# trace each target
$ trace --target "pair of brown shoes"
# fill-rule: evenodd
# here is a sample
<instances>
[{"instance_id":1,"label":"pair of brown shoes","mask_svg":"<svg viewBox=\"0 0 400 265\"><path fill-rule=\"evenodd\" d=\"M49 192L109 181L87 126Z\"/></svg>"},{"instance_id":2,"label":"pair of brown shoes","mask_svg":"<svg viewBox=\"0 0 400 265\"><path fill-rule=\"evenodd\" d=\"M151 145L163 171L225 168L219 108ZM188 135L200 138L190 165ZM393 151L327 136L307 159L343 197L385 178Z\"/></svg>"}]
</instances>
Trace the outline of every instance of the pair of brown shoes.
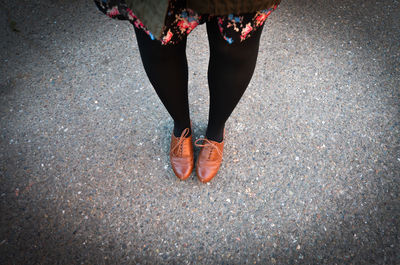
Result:
<instances>
[{"instance_id":1,"label":"pair of brown shoes","mask_svg":"<svg viewBox=\"0 0 400 265\"><path fill-rule=\"evenodd\" d=\"M188 136L189 132L189 128L185 128L180 137L175 137L173 133L171 137L170 154L170 160L173 171L178 178L185 181L192 173L194 166L194 153L192 141L192 135ZM221 143L204 138L200 138L195 141L195 145L202 148L199 154L196 165L196 172L199 180L204 183L209 182L217 173L220 167L222 160L223 154L224 140ZM204 144L198 144L197 141L204 141Z\"/></svg>"}]
</instances>

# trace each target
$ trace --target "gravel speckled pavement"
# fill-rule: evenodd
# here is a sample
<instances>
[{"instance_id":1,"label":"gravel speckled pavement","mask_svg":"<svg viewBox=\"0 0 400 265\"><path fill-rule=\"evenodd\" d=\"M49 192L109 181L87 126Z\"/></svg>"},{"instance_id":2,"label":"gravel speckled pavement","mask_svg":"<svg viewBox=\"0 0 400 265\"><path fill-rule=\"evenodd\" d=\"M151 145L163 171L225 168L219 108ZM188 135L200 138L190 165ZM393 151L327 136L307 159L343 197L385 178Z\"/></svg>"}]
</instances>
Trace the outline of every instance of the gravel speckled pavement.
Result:
<instances>
[{"instance_id":1,"label":"gravel speckled pavement","mask_svg":"<svg viewBox=\"0 0 400 265\"><path fill-rule=\"evenodd\" d=\"M109 19L90 1L42 0L1 0L0 143L0 264L396 264L400 263L399 238L400 220L399 181L400 169L400 6L399 1L359 0L327 1L285 0L269 19L263 33L257 67L247 91L227 123L224 160L217 177L208 184L201 184L194 174L184 183L174 176L168 160L169 144L173 123L150 84L142 67L132 26L128 22ZM207 65L209 53L204 24L190 35L187 49L190 71L190 103L195 139L205 133L208 114Z\"/></svg>"}]
</instances>

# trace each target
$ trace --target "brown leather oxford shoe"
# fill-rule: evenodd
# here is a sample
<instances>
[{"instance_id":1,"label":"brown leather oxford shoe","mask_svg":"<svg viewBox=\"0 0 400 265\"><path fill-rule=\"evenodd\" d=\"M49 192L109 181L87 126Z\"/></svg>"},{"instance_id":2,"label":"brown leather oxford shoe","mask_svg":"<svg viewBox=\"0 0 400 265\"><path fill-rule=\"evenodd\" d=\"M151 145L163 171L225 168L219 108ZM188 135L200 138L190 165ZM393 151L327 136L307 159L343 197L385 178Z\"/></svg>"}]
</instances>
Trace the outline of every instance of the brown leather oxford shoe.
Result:
<instances>
[{"instance_id":1,"label":"brown leather oxford shoe","mask_svg":"<svg viewBox=\"0 0 400 265\"><path fill-rule=\"evenodd\" d=\"M170 160L172 168L175 174L178 178L182 180L186 180L191 174L193 170L194 166L194 156L192 140L192 134L188 138L187 136L189 133L189 128L185 128L182 133L180 137L175 137L173 132L171 137L170 152L169 157L170 155Z\"/></svg>"},{"instance_id":2,"label":"brown leather oxford shoe","mask_svg":"<svg viewBox=\"0 0 400 265\"><path fill-rule=\"evenodd\" d=\"M199 180L204 183L209 182L217 173L220 167L222 161L223 153L224 141L220 142L222 143L203 138L195 140L195 145L202 148L200 151L196 164L196 172ZM204 144L198 144L197 141L204 141Z\"/></svg>"}]
</instances>

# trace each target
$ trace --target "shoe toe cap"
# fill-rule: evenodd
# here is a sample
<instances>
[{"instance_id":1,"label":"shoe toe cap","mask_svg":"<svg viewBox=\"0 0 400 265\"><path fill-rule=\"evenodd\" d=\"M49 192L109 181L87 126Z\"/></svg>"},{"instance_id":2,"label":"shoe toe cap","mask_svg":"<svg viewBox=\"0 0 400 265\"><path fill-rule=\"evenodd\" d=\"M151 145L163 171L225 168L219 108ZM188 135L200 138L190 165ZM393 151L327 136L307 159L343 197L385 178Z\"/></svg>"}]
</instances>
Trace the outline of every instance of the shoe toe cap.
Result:
<instances>
[{"instance_id":1,"label":"shoe toe cap","mask_svg":"<svg viewBox=\"0 0 400 265\"><path fill-rule=\"evenodd\" d=\"M189 160L183 161L180 159L176 160L175 158L175 160L171 160L172 168L175 174L179 179L183 180L188 178L192 172L193 168L193 162Z\"/></svg>"},{"instance_id":2,"label":"shoe toe cap","mask_svg":"<svg viewBox=\"0 0 400 265\"><path fill-rule=\"evenodd\" d=\"M218 171L219 167L220 166L214 165L209 165L207 166L198 166L196 172L199 180L204 183L209 181L214 178Z\"/></svg>"}]
</instances>

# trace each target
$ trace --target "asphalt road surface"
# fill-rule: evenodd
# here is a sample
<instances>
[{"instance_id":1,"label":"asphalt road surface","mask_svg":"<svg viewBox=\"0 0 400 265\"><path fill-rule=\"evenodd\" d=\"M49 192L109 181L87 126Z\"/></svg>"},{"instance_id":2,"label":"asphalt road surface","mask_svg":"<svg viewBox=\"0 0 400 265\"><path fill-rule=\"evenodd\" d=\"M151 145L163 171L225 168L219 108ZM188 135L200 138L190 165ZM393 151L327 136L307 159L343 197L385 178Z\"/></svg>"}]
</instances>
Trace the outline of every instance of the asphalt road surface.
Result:
<instances>
[{"instance_id":1,"label":"asphalt road surface","mask_svg":"<svg viewBox=\"0 0 400 265\"><path fill-rule=\"evenodd\" d=\"M149 82L142 66L133 29L129 22L110 19L99 11L92 1L41 0L1 0L0 27L1 41L0 62L0 264L400 264L400 199L399 194L400 178L400 6L399 1L367 1L359 0L327 1L285 0L269 18L262 35L257 66L250 85L226 125L224 157L219 174L208 184L201 184L194 174L184 183L175 177L170 166L168 155L173 122ZM190 78L189 86L190 108L195 140L205 134L208 115L207 65L209 53L205 25L201 25L189 36L187 50Z\"/></svg>"}]
</instances>

